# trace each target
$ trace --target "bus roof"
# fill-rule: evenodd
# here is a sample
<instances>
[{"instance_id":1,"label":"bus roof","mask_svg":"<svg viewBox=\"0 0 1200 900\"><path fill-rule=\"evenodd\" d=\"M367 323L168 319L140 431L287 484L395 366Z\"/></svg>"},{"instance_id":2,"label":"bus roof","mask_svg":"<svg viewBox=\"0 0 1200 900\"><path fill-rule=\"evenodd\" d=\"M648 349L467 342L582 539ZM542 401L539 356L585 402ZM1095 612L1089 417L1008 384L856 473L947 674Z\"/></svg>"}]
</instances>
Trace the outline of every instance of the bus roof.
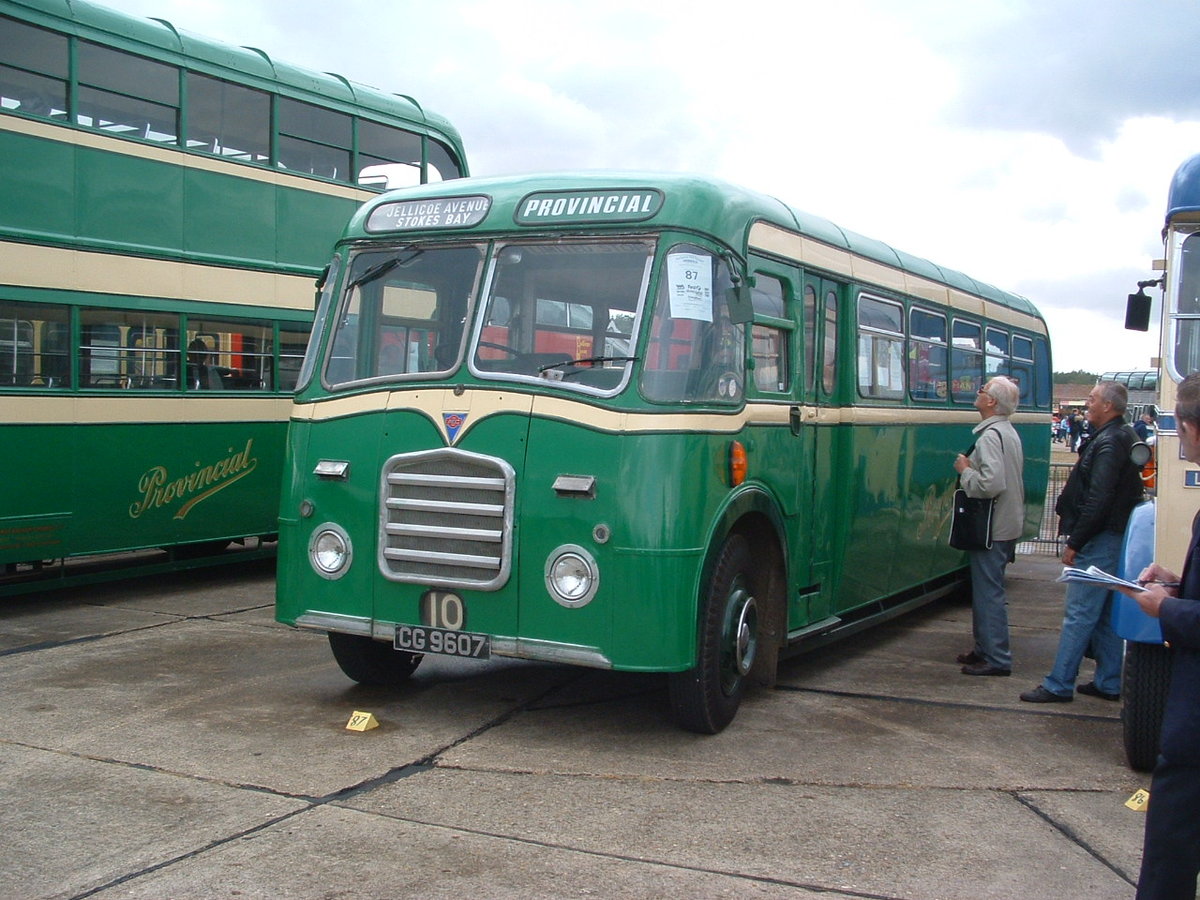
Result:
<instances>
[{"instance_id":1,"label":"bus roof","mask_svg":"<svg viewBox=\"0 0 1200 900\"><path fill-rule=\"evenodd\" d=\"M629 227L630 222L652 220L659 227L697 228L714 235L731 248L745 247L748 226L756 222L766 222L895 269L948 286L1020 312L1042 318L1034 305L1025 297L1005 291L841 227L828 220L806 213L773 197L705 176L638 172L550 174L465 179L392 191L366 203L350 222L345 236L350 239L379 235L367 227L371 212L382 206L419 200L485 195L491 202L484 220L470 224L475 232L511 231L522 223L519 212L531 197L576 192L630 191L642 190L661 194L661 205L652 215L639 218L577 220L588 228Z\"/></svg>"},{"instance_id":2,"label":"bus roof","mask_svg":"<svg viewBox=\"0 0 1200 900\"><path fill-rule=\"evenodd\" d=\"M1175 172L1169 188L1166 218L1167 223L1180 214L1200 211L1200 153L1184 161Z\"/></svg>"},{"instance_id":3,"label":"bus roof","mask_svg":"<svg viewBox=\"0 0 1200 900\"><path fill-rule=\"evenodd\" d=\"M338 74L312 72L271 58L266 52L257 48L232 46L178 29L166 19L133 17L85 0L0 0L0 13L131 52L180 65L202 73L252 86L270 89L296 99L308 99L369 117L373 111L386 120L394 117L435 129L459 140L459 133L447 119L423 109L415 99L353 82Z\"/></svg>"}]
</instances>

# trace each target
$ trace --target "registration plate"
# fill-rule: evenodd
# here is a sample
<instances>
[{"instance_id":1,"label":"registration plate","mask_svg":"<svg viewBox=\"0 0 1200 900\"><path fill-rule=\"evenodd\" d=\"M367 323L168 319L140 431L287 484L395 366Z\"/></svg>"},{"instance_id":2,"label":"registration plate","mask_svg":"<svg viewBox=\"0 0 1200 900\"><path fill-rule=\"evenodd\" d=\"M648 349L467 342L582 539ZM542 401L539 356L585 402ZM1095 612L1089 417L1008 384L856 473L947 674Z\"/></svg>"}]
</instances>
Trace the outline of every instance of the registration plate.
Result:
<instances>
[{"instance_id":1,"label":"registration plate","mask_svg":"<svg viewBox=\"0 0 1200 900\"><path fill-rule=\"evenodd\" d=\"M412 652L437 654L480 659L490 659L490 639L487 635L421 626L396 625L394 649Z\"/></svg>"}]
</instances>

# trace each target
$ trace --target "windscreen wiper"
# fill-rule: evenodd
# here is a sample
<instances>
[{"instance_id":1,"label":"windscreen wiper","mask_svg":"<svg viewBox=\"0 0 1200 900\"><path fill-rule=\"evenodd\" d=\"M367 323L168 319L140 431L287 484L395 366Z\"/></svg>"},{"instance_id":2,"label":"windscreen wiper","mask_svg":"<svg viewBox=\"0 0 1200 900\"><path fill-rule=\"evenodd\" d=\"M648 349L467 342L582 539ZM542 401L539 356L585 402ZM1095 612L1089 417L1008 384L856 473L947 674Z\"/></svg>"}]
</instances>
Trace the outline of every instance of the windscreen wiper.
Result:
<instances>
[{"instance_id":1,"label":"windscreen wiper","mask_svg":"<svg viewBox=\"0 0 1200 900\"><path fill-rule=\"evenodd\" d=\"M538 367L539 373L559 368L586 363L615 362L624 362L637 361L640 357L630 356L595 356L564 361L543 365Z\"/></svg>"},{"instance_id":2,"label":"windscreen wiper","mask_svg":"<svg viewBox=\"0 0 1200 900\"><path fill-rule=\"evenodd\" d=\"M348 289L359 287L382 276L397 267L409 264L424 252L423 249L414 249L414 245L408 245L399 249L396 256L371 267L349 283ZM405 258L400 255L407 250L414 250L411 254Z\"/></svg>"}]
</instances>

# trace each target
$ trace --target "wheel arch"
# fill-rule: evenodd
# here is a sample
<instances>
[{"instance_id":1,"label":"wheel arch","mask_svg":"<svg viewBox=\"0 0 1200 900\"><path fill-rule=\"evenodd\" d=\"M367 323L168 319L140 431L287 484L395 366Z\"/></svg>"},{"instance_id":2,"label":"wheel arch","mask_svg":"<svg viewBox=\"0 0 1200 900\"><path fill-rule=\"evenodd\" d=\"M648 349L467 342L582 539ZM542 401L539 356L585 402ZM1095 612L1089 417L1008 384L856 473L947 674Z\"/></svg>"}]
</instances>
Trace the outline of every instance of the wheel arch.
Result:
<instances>
[{"instance_id":1,"label":"wheel arch","mask_svg":"<svg viewBox=\"0 0 1200 900\"><path fill-rule=\"evenodd\" d=\"M762 580L755 588L760 609L759 624L759 650L749 677L752 682L764 686L773 685L780 650L786 645L787 629L787 589L788 579L787 556L784 550L784 518L776 499L761 486L752 485L732 495L714 520L695 592L698 603L709 582L721 548L730 535L737 533L745 537L755 557ZM700 639L699 618L697 614L697 644Z\"/></svg>"}]
</instances>

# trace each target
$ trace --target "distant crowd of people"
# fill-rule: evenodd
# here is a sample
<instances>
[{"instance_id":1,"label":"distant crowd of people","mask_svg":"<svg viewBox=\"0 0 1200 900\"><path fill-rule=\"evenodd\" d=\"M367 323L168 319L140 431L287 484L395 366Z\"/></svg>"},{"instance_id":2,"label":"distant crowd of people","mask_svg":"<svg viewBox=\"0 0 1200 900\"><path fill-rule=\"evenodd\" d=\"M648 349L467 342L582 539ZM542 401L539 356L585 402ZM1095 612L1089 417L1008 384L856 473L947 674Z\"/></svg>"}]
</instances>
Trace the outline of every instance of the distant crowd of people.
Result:
<instances>
[{"instance_id":1,"label":"distant crowd of people","mask_svg":"<svg viewBox=\"0 0 1200 900\"><path fill-rule=\"evenodd\" d=\"M1052 443L1065 445L1071 452L1079 453L1092 434L1092 427L1087 416L1086 409L1073 409L1063 408L1053 414L1051 426ZM1144 411L1132 427L1140 440L1147 441L1154 435L1156 424L1156 412L1151 408Z\"/></svg>"}]
</instances>

